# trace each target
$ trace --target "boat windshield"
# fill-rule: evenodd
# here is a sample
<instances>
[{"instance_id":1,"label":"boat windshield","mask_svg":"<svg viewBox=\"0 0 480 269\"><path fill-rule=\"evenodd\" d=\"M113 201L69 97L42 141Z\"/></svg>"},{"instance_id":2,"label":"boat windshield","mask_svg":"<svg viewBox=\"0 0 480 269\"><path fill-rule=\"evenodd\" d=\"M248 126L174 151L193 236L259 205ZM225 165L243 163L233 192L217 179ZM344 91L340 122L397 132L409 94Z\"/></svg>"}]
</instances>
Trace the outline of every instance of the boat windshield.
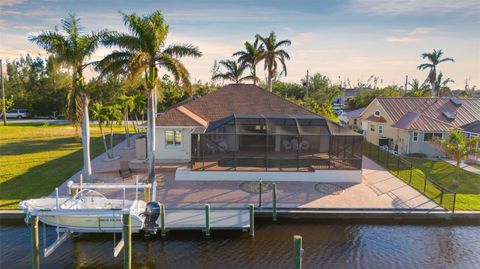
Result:
<instances>
[{"instance_id":1,"label":"boat windshield","mask_svg":"<svg viewBox=\"0 0 480 269\"><path fill-rule=\"evenodd\" d=\"M84 189L71 198L62 203L61 208L64 209L78 209L101 208L106 208L111 207L111 203L109 201L105 196L98 192L93 190L88 189Z\"/></svg>"}]
</instances>

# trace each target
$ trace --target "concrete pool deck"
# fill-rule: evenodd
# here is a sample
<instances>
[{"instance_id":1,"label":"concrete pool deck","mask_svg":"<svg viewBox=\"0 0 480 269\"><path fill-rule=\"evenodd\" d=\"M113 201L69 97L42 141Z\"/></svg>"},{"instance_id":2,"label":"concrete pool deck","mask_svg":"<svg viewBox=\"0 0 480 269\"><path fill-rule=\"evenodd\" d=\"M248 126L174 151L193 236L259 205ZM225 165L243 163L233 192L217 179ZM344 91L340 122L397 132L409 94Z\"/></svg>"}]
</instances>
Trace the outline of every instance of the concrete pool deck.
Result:
<instances>
[{"instance_id":1,"label":"concrete pool deck","mask_svg":"<svg viewBox=\"0 0 480 269\"><path fill-rule=\"evenodd\" d=\"M346 209L397 210L401 209L408 210L436 211L444 209L369 159L364 156L363 163L363 179L361 184L338 184L344 189L340 193L327 195L319 192L315 189L316 182L277 182L277 204L278 208L321 209ZM213 207L234 208L245 207L249 204L259 205L259 195L245 192L239 188L242 181L175 181L174 166L157 164L156 168L159 185L157 189L157 201L163 203L169 208L183 208L202 207L207 203ZM108 162L104 161L105 157L103 154L92 160L93 178L96 182L135 183L135 176L138 176L140 181L144 181L146 172L144 164L130 164L134 171L134 176L125 180L120 177L118 171L121 161L129 161L134 159L135 149L126 149L126 142L124 141L115 147L115 151L121 158ZM108 198L121 198L124 193L120 190L101 190ZM272 192L262 193L262 207L271 207ZM134 199L135 195L134 191L127 191L127 198ZM79 181L79 172L67 180ZM60 192L64 194L67 192L66 182L60 188ZM296 176L292 172L292 177Z\"/></svg>"}]
</instances>

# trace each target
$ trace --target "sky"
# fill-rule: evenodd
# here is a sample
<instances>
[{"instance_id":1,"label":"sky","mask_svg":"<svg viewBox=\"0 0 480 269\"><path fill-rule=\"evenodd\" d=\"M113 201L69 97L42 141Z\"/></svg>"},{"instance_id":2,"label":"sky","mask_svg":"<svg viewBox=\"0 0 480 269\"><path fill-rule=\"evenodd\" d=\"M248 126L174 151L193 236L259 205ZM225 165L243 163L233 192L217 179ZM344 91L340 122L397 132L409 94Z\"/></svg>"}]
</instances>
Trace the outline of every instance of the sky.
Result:
<instances>
[{"instance_id":1,"label":"sky","mask_svg":"<svg viewBox=\"0 0 480 269\"><path fill-rule=\"evenodd\" d=\"M267 35L274 30L279 39L289 39L293 44L286 49L292 58L287 63L287 74L282 81L299 82L307 72L328 75L334 84L349 78L353 86L359 80L365 82L372 75L380 77L383 85L404 84L406 75L423 81L429 72L416 69L422 62L421 53L442 49L447 57L455 58L455 62L442 63L438 69L454 81L453 88L464 89L465 81L480 88L480 1L476 0L387 0L293 1L268 0L256 1L238 0L234 1L198 0L167 1L79 0L0 0L0 58L10 60L26 54L46 56L45 51L28 41L28 36L47 30L53 30L68 13L76 13L87 32L105 29L126 32L119 12L146 14L155 10L161 10L170 26L167 44L178 43L190 43L199 47L203 54L201 58L183 60L194 80L209 81L214 60L231 59L232 53L243 49L243 42L254 39L255 34ZM99 60L111 50L101 47L90 60ZM93 71L88 71L88 76L94 76ZM262 63L258 69L264 70Z\"/></svg>"}]
</instances>

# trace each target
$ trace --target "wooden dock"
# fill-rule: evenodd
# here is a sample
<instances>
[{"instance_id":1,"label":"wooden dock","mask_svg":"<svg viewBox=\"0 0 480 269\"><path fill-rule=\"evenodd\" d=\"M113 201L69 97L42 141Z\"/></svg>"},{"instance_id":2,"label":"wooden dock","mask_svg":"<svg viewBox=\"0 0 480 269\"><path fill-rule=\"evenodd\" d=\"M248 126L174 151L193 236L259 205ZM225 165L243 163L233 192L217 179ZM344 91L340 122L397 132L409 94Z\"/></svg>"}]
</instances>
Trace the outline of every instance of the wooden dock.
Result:
<instances>
[{"instance_id":1,"label":"wooden dock","mask_svg":"<svg viewBox=\"0 0 480 269\"><path fill-rule=\"evenodd\" d=\"M202 209L197 210L195 209L174 209L168 210L167 208L166 213L165 222L166 230L203 230L206 226L206 212ZM250 219L249 210L245 209L230 210L224 209L212 209L210 212L210 229L215 230L232 230L239 229L241 230L250 229Z\"/></svg>"}]
</instances>

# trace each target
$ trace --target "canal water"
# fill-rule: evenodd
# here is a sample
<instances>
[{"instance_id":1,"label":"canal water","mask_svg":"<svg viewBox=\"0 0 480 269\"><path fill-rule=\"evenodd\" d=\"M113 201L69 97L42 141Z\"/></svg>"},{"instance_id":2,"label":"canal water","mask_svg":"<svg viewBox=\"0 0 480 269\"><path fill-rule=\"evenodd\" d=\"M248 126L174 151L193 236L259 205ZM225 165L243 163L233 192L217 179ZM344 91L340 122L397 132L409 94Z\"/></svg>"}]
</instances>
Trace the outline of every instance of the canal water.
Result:
<instances>
[{"instance_id":1,"label":"canal water","mask_svg":"<svg viewBox=\"0 0 480 269\"><path fill-rule=\"evenodd\" d=\"M304 256L304 268L443 268L480 268L480 226L470 225L458 225L364 224L312 222L297 220L275 224L267 223L260 223L256 226L254 238L249 238L248 233L236 232L213 232L211 239L205 239L201 232L172 232L165 241L157 237L146 239L141 235L134 235L133 256L134 268L266 268L291 268L293 264L292 257L293 252L292 237L297 234L303 236ZM41 259L42 268L122 268L122 255L113 259L113 235L85 234L69 240L65 243L49 257ZM22 221L3 221L0 227L0 268L30 268L31 264L30 232ZM50 244L56 237L53 228L47 228L46 233ZM42 238L39 244L43 245Z\"/></svg>"}]
</instances>

